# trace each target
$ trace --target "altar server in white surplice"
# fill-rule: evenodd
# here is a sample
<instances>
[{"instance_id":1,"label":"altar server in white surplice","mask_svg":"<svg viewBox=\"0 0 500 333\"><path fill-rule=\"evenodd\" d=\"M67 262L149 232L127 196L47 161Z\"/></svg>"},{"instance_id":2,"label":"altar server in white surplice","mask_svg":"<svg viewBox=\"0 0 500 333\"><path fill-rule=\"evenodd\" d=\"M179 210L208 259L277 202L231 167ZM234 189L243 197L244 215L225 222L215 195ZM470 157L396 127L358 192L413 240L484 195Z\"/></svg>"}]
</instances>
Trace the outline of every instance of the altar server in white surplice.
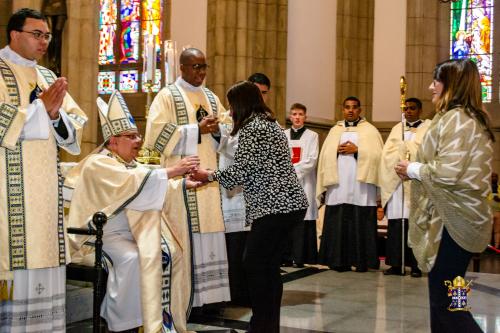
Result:
<instances>
[{"instance_id":1,"label":"altar server in white surplice","mask_svg":"<svg viewBox=\"0 0 500 333\"><path fill-rule=\"evenodd\" d=\"M319 147L318 142L318 134L313 131L306 129L304 125L307 115L306 116L307 108L302 104L296 103L291 106L289 117L292 124L291 128L286 130L285 134L288 140L291 151L292 161L299 180L306 194L308 200L309 206L304 219L304 223L300 223L295 226L291 233L291 244L289 250L289 257L283 259L286 261L293 261L294 265L298 267L303 267L303 264L317 264L317 251L316 220L318 217L318 210L315 197L316 189L316 167Z\"/></svg>"},{"instance_id":2,"label":"altar server in white surplice","mask_svg":"<svg viewBox=\"0 0 500 333\"><path fill-rule=\"evenodd\" d=\"M216 95L202 85L206 75L207 67L204 54L199 49L189 48L181 52L180 59L181 77L177 78L176 82L162 89L156 96L152 103L146 127L145 147L161 152L162 166L168 166L178 161L183 155L198 155L203 166L213 169L217 169L217 148L220 137L219 121L224 123L225 110ZM187 219L191 226L194 262L194 293L193 306L199 306L205 304L226 301L230 299L226 248L219 186L215 182L187 193ZM186 219L186 215L179 215L177 219ZM190 263L191 259L186 256L185 260Z\"/></svg>"},{"instance_id":3,"label":"altar server in white surplice","mask_svg":"<svg viewBox=\"0 0 500 333\"><path fill-rule=\"evenodd\" d=\"M377 237L377 220L376 215L377 201L378 168L383 145L382 139L377 129L365 119L360 117L361 109L361 103L357 97L347 97L343 103L343 112L344 120L338 122L330 131L323 145L320 155L318 165L317 198L325 195L325 213L323 230L319 252L319 263L327 265L332 269L342 272L351 270L351 266L355 266L357 272L365 272L368 268L379 268L376 245Z\"/></svg>"},{"instance_id":4,"label":"altar server in white surplice","mask_svg":"<svg viewBox=\"0 0 500 333\"><path fill-rule=\"evenodd\" d=\"M65 308L66 264L69 257L66 246L63 217L62 182L58 152L61 148L74 155L79 154L82 131L87 118L67 92L68 84L66 78L56 78L55 74L46 68L37 65L37 61L45 54L52 37L45 17L38 11L25 8L13 14L9 20L7 27L8 46L0 50L0 332L65 332Z\"/></svg>"},{"instance_id":5,"label":"altar server in white surplice","mask_svg":"<svg viewBox=\"0 0 500 333\"><path fill-rule=\"evenodd\" d=\"M411 267L411 276L418 277L422 275L412 251L407 245L408 231L409 203L410 201L410 182L404 182L404 197L405 203L402 202L403 196L402 184L401 180L394 170L395 164L409 157L410 161L415 161L417 150L420 145L430 123L430 120L423 121L419 118L422 111L422 102L416 98L410 98L405 101L405 116L404 143L402 139L403 132L401 121L394 126L384 146L381 159L379 173L379 180L381 192L381 202L388 220L385 264L392 267L384 271L385 275L402 275L402 262L401 258L402 250L402 223L404 223L405 233L404 243L405 251L405 266Z\"/></svg>"},{"instance_id":6,"label":"altar server in white surplice","mask_svg":"<svg viewBox=\"0 0 500 333\"><path fill-rule=\"evenodd\" d=\"M167 293L161 291L171 287L171 282L167 286L165 281L172 281L172 261L171 244L161 237L161 211L167 201L183 196L183 186L190 187L197 186L195 182L187 181L184 185L182 180L169 182L169 178L185 174L196 168L200 160L194 156L186 158L168 168L149 169L134 161L143 142L133 119L119 91L115 91L111 96L108 105L98 97L99 114L105 143L81 162L67 174L65 185L67 189L73 189L68 224L73 227L83 227L89 225L93 214L98 211L105 213L109 218L103 229L103 249L105 257L109 259L109 271L106 294L101 305L101 316L105 318L110 331L133 330L143 325L145 332L184 332L185 322L173 313L174 307L178 310L180 304L170 303L173 294L183 293L183 290L171 290ZM71 237L73 260L85 260L93 249L87 245L92 239L87 236L75 236Z\"/></svg>"}]
</instances>

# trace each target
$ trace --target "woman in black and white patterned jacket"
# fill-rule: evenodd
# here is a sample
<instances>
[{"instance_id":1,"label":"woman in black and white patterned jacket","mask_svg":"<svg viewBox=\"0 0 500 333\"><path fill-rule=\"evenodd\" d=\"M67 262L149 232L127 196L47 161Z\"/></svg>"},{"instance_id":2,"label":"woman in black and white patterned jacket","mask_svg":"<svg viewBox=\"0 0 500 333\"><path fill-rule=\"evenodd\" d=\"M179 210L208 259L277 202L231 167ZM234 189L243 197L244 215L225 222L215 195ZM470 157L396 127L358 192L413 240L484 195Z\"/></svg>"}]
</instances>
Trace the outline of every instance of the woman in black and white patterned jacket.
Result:
<instances>
[{"instance_id":1,"label":"woman in black and white patterned jacket","mask_svg":"<svg viewBox=\"0 0 500 333\"><path fill-rule=\"evenodd\" d=\"M286 136L274 117L273 113L265 104L258 88L252 82L242 81L230 88L227 94L234 123L232 135L239 133L239 143L235 155L234 164L223 170L200 170L192 177L205 182L217 180L223 187L230 189L239 185L243 187L246 206L246 222L252 226L247 241L243 261L246 271L253 315L250 322L249 332L278 333L279 329L280 306L282 294L282 284L279 270L282 256L285 249L289 233L295 224L303 220L308 204L305 194L299 182L291 162L290 152Z\"/></svg>"}]
</instances>

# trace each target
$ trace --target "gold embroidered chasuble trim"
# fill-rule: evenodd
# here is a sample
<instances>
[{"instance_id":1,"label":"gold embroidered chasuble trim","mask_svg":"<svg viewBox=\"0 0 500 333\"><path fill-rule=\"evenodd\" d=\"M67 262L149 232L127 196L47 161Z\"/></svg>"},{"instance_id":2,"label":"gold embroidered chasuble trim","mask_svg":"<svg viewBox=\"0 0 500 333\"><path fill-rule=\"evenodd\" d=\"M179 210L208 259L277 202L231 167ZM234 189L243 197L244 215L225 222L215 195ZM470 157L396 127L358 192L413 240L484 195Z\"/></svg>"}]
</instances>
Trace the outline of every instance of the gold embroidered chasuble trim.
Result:
<instances>
[{"instance_id":1,"label":"gold embroidered chasuble trim","mask_svg":"<svg viewBox=\"0 0 500 333\"><path fill-rule=\"evenodd\" d=\"M66 247L62 213L62 191L58 157L58 148L54 137L50 133L47 140L18 140L26 120L26 108L29 104L29 96L36 84L45 89L52 81L48 76L49 70L45 69L17 65L0 57L0 124L1 131L0 142L0 175L6 179L0 182L0 219L9 222L0 225L0 279L12 279L12 269L31 269L53 267L66 264ZM84 120L85 115L67 94L62 106L68 114L75 112ZM77 138L81 137L82 125L75 125ZM15 77L24 78L18 82ZM29 163L25 160L29 155ZM45 76L41 73L45 70Z\"/></svg>"}]
</instances>

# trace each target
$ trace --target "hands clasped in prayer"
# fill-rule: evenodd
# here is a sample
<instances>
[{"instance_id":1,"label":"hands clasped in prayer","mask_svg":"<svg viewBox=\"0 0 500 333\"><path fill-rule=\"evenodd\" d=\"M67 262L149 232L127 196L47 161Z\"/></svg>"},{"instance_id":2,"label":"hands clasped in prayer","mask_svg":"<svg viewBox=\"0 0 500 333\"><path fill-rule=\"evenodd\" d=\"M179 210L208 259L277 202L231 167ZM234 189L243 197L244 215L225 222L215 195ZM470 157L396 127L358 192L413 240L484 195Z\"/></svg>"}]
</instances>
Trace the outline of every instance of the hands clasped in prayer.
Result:
<instances>
[{"instance_id":1,"label":"hands clasped in prayer","mask_svg":"<svg viewBox=\"0 0 500 333\"><path fill-rule=\"evenodd\" d=\"M51 120L55 120L59 118L59 110L62 106L63 100L67 92L68 83L66 78L60 77L48 88L43 90L39 97L42 101Z\"/></svg>"}]
</instances>

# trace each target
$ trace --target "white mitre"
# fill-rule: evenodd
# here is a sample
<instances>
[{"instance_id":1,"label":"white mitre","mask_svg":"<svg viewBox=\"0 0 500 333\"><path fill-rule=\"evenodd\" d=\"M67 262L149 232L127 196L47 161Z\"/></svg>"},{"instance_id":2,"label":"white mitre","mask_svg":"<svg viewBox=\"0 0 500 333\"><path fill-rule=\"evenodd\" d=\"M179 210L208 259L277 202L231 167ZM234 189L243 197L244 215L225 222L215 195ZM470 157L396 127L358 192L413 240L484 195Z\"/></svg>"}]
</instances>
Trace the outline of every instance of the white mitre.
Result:
<instances>
[{"instance_id":1,"label":"white mitre","mask_svg":"<svg viewBox=\"0 0 500 333\"><path fill-rule=\"evenodd\" d=\"M112 136L116 136L126 132L137 132L138 130L134 119L129 110L123 97L119 91L115 90L107 103L100 97L97 98L97 102L104 141L105 142Z\"/></svg>"}]
</instances>

